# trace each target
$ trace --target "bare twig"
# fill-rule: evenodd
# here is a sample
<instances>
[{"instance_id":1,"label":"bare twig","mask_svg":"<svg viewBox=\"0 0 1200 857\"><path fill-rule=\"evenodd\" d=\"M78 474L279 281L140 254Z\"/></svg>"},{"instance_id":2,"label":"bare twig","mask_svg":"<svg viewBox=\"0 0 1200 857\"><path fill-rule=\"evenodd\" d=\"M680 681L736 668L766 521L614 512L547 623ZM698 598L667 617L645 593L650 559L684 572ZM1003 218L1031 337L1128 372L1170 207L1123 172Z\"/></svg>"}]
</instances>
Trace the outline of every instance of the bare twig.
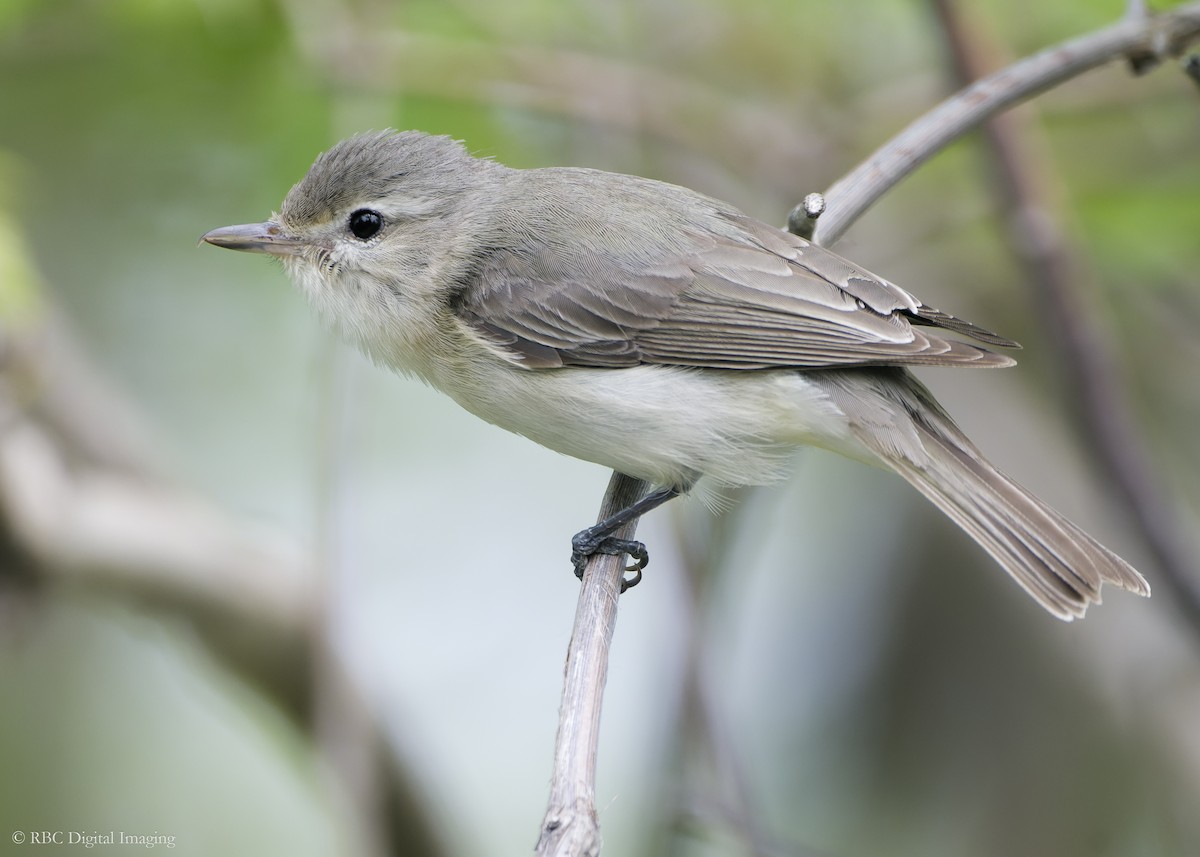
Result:
<instances>
[{"instance_id":1,"label":"bare twig","mask_svg":"<svg viewBox=\"0 0 1200 857\"><path fill-rule=\"evenodd\" d=\"M594 555L586 566L567 656L549 804L535 851L539 857L600 854L599 820L595 804L595 780L600 718L610 645L613 633L624 568L622 556ZM639 500L647 484L619 473L613 473L598 519L602 520ZM633 537L636 520L620 528L614 535L625 540Z\"/></svg>"},{"instance_id":2,"label":"bare twig","mask_svg":"<svg viewBox=\"0 0 1200 857\"><path fill-rule=\"evenodd\" d=\"M1192 41L1200 37L1200 3L1190 3L1155 16L1128 16L1108 28L1054 46L1016 63L969 86L912 123L826 192L828 209L816 226L813 241L831 246L884 193L942 148L1002 110L1103 64L1133 55L1159 57L1179 54Z\"/></svg>"},{"instance_id":3,"label":"bare twig","mask_svg":"<svg viewBox=\"0 0 1200 857\"><path fill-rule=\"evenodd\" d=\"M982 132L992 165L992 191L1004 212L1010 249L1024 267L1027 280L1038 293L1052 340L1062 350L1065 394L1074 400L1077 427L1102 468L1108 473L1142 539L1152 553L1177 602L1195 629L1200 630L1200 591L1196 578L1196 563L1181 533L1177 513L1155 480L1153 467L1132 415L1118 363L1083 293L1086 266L1057 225L1059 219L1051 191L1053 170L1046 165L1050 155L1034 141L1032 130L1019 114L1010 114L987 121ZM949 0L932 0L949 45L954 74L961 83L979 74L981 34L971 32Z\"/></svg>"}]
</instances>

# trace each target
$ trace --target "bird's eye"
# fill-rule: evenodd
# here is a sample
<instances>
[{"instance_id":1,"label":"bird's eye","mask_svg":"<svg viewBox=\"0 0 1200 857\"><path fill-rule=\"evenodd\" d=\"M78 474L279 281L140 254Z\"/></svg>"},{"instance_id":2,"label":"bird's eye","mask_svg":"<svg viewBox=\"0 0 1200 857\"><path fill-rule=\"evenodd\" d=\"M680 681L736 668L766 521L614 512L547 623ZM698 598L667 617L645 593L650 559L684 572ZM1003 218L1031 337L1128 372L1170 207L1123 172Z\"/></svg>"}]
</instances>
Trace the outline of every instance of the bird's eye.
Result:
<instances>
[{"instance_id":1,"label":"bird's eye","mask_svg":"<svg viewBox=\"0 0 1200 857\"><path fill-rule=\"evenodd\" d=\"M378 212L367 209L358 209L351 214L349 220L349 229L360 240L368 240L379 232L383 224L383 218Z\"/></svg>"}]
</instances>

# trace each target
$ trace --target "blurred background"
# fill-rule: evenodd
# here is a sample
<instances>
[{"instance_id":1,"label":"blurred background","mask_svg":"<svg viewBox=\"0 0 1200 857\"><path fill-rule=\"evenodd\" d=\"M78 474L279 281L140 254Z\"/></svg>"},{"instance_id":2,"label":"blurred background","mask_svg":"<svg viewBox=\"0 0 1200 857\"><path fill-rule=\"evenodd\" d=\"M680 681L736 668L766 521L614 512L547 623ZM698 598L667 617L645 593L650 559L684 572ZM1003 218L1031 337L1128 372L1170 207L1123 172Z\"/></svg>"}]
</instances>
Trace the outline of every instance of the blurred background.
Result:
<instances>
[{"instance_id":1,"label":"blurred background","mask_svg":"<svg viewBox=\"0 0 1200 857\"><path fill-rule=\"evenodd\" d=\"M777 225L808 191L822 190L957 86L952 43L984 74L1059 41L1109 25L1125 12L1118 0L979 0L954 6L904 0L860 4L797 0L515 0L344 0L0 0L0 853L58 853L92 836L171 837L176 854L528 854L545 807L563 664L578 588L567 561L569 536L594 520L609 474L483 424L418 383L390 375L331 340L271 261L196 245L209 228L264 219L320 151L356 131L396 126L449 134L512 166L586 165L688 184ZM1061 624L1044 613L971 542L898 478L817 451L799 454L789 483L731 497L722 516L692 499L652 514L639 529L654 558L642 585L621 600L604 713L597 794L607 855L1188 855L1200 853L1200 615L1187 587L1200 585L1200 384L1200 100L1174 62L1138 78L1118 62L1061 86L1020 111L1017 128L1038 214L1067 268L1067 292L1047 293L981 136L958 143L893 190L836 247L940 308L1022 341L1021 366L1003 373L928 371L921 376L995 462L1142 569L1156 591L1150 602L1112 589L1083 623ZM1102 368L1109 409L1097 417L1080 352ZM1128 444L1133 495L1104 451L1113 431ZM1057 322L1065 299L1085 349ZM57 834L62 846L30 844L36 832Z\"/></svg>"}]
</instances>

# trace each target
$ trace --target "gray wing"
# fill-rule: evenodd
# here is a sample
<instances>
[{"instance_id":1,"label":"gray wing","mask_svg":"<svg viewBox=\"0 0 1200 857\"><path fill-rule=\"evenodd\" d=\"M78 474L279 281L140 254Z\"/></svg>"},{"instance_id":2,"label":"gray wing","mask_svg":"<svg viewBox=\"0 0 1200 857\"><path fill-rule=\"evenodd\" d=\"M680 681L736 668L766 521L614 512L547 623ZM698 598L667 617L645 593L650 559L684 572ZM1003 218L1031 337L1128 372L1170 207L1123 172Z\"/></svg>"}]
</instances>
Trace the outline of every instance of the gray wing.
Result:
<instances>
[{"instance_id":1,"label":"gray wing","mask_svg":"<svg viewBox=\"0 0 1200 857\"><path fill-rule=\"evenodd\" d=\"M650 363L733 369L898 364L1008 366L1013 359L941 334L946 329L994 346L1019 347L1016 343L926 306L895 285L859 269L832 252L739 214L721 213L726 229L687 237L681 246L637 257L617 246L606 252L599 240L587 248L545 246L490 250L483 254L451 304L460 319L529 369L568 366L619 367Z\"/></svg>"}]
</instances>

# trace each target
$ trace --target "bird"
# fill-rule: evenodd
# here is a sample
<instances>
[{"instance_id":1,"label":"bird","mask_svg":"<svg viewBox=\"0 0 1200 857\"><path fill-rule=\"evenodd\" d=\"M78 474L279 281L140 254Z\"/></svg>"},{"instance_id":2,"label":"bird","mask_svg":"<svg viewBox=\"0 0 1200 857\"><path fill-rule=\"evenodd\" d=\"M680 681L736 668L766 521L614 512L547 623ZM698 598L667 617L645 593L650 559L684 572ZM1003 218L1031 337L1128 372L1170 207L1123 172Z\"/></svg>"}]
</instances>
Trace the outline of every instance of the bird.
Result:
<instances>
[{"instance_id":1,"label":"bird","mask_svg":"<svg viewBox=\"0 0 1200 857\"><path fill-rule=\"evenodd\" d=\"M639 575L649 557L643 543L613 538L616 527L701 484L747 487L785 479L789 456L799 446L819 447L896 472L966 532L1041 606L1063 621L1082 617L1107 583L1148 597L1149 585L1134 568L992 465L910 370L914 367L998 368L1012 366L1014 341L922 303L915 295L821 246L755 219L727 203L683 187L637 176L570 167L516 169L470 153L464 144L447 136L390 129L353 136L322 153L267 221L212 229L201 240L216 246L272 255L328 325L380 364L434 386L480 418L561 453L602 465L654 486L642 500L571 539L576 572L593 552L629 554Z\"/></svg>"}]
</instances>

